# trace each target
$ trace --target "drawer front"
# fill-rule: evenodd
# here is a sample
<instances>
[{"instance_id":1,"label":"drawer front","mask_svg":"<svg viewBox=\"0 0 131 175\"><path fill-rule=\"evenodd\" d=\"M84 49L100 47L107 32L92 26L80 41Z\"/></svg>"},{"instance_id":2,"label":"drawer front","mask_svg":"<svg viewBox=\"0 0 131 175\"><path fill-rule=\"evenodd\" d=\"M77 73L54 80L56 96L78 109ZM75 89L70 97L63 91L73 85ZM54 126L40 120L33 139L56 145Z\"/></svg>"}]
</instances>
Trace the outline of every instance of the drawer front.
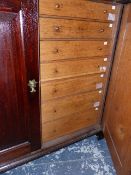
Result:
<instances>
[{"instance_id":1,"label":"drawer front","mask_svg":"<svg viewBox=\"0 0 131 175\"><path fill-rule=\"evenodd\" d=\"M86 18L93 19L104 20L108 21L109 13L111 13L115 14L117 10L118 9L112 9L112 5L111 4L97 3L85 0L69 0L71 1L65 0L56 0L58 1L52 0L40 0L40 15L51 15L60 16L71 17ZM114 18L110 18L110 20L114 20Z\"/></svg>"},{"instance_id":2,"label":"drawer front","mask_svg":"<svg viewBox=\"0 0 131 175\"><path fill-rule=\"evenodd\" d=\"M61 98L62 99L52 100L48 101L42 104L42 109L43 123L45 123L51 121L68 116L68 115L79 112L86 111L89 109L91 109L95 110L94 105L94 103L99 102L101 102L102 94L98 94L100 93L97 91L94 92L86 93L79 95L75 95L67 97Z\"/></svg>"},{"instance_id":3,"label":"drawer front","mask_svg":"<svg viewBox=\"0 0 131 175\"><path fill-rule=\"evenodd\" d=\"M104 73L107 69L108 62L104 62L104 58L94 58L92 59L81 59L77 60L53 62L49 63L41 64L41 80L44 81L58 79L71 77L81 75L89 74L100 73Z\"/></svg>"},{"instance_id":4,"label":"drawer front","mask_svg":"<svg viewBox=\"0 0 131 175\"><path fill-rule=\"evenodd\" d=\"M59 60L73 58L82 58L91 57L96 56L94 57L101 56L106 56L110 54L111 50L111 46L110 42L105 41L107 45L104 45L104 41L41 41L40 45L40 49L41 53L40 52L41 62L56 60Z\"/></svg>"},{"instance_id":5,"label":"drawer front","mask_svg":"<svg viewBox=\"0 0 131 175\"><path fill-rule=\"evenodd\" d=\"M42 103L47 100L53 99L55 98L62 97L66 96L83 92L87 92L96 90L97 89L102 89L103 87L104 81L105 83L105 78L101 78L99 74L91 76L85 76L73 78L68 79L64 80L57 80L49 82L42 83L41 86L41 91Z\"/></svg>"},{"instance_id":6,"label":"drawer front","mask_svg":"<svg viewBox=\"0 0 131 175\"><path fill-rule=\"evenodd\" d=\"M70 20L62 19L44 18L40 18L40 39L46 39L51 38L55 39L60 38L112 38L112 28L108 26L110 25L108 23L92 22L86 21Z\"/></svg>"},{"instance_id":7,"label":"drawer front","mask_svg":"<svg viewBox=\"0 0 131 175\"><path fill-rule=\"evenodd\" d=\"M98 123L99 125L99 111L96 111L92 109L84 112L77 113L70 115L67 116L58 120L52 121L53 122L43 123L42 125L43 129L42 136L42 141L45 142L52 141L50 140L56 139L63 136L79 130L85 128L97 125Z\"/></svg>"}]
</instances>

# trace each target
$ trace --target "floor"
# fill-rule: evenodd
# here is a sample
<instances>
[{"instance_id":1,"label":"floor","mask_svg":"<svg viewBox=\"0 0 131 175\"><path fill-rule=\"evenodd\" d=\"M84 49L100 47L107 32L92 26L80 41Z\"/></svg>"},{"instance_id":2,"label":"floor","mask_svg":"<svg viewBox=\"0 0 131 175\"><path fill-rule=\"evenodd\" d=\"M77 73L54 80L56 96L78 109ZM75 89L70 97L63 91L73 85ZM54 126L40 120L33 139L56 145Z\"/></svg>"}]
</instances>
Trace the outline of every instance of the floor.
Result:
<instances>
[{"instance_id":1,"label":"floor","mask_svg":"<svg viewBox=\"0 0 131 175\"><path fill-rule=\"evenodd\" d=\"M98 141L96 136L93 136L71 145L58 151L46 156L28 163L24 165L12 170L5 173L2 175L116 175L109 152L106 143L105 139Z\"/></svg>"}]
</instances>

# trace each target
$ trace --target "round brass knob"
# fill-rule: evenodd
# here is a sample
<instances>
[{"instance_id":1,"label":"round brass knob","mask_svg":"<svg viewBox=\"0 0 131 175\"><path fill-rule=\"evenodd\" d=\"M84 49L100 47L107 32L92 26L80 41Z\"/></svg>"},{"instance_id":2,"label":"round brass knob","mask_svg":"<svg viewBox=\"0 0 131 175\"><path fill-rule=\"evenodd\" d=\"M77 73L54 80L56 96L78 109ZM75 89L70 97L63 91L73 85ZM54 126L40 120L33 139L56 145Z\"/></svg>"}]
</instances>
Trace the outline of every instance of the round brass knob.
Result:
<instances>
[{"instance_id":1,"label":"round brass knob","mask_svg":"<svg viewBox=\"0 0 131 175\"><path fill-rule=\"evenodd\" d=\"M104 14L108 13L107 12L107 10L104 10Z\"/></svg>"},{"instance_id":2,"label":"round brass knob","mask_svg":"<svg viewBox=\"0 0 131 175\"><path fill-rule=\"evenodd\" d=\"M98 30L101 32L102 32L106 31L103 29Z\"/></svg>"},{"instance_id":3,"label":"round brass knob","mask_svg":"<svg viewBox=\"0 0 131 175\"><path fill-rule=\"evenodd\" d=\"M58 26L57 26L54 28L56 32L59 32L60 31L60 27Z\"/></svg>"},{"instance_id":4,"label":"round brass knob","mask_svg":"<svg viewBox=\"0 0 131 175\"><path fill-rule=\"evenodd\" d=\"M101 46L100 48L99 46L98 50L102 50Z\"/></svg>"},{"instance_id":5,"label":"round brass knob","mask_svg":"<svg viewBox=\"0 0 131 175\"><path fill-rule=\"evenodd\" d=\"M60 4L58 2L56 5L55 3L55 8L58 9L60 8Z\"/></svg>"}]
</instances>

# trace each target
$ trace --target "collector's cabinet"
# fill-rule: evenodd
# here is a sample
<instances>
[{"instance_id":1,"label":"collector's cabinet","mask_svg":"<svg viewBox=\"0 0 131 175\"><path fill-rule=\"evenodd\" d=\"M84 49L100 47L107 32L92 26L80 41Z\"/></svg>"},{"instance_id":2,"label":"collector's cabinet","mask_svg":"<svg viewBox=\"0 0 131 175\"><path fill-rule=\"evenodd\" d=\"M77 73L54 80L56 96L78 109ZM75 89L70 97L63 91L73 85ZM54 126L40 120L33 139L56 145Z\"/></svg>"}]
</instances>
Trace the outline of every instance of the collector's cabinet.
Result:
<instances>
[{"instance_id":1,"label":"collector's cabinet","mask_svg":"<svg viewBox=\"0 0 131 175\"><path fill-rule=\"evenodd\" d=\"M121 10L121 4L115 4L99 3L83 0L57 0L59 1L51 0L40 0L39 3L40 38L40 62L41 106L42 128L42 139L43 147L53 146L64 141L65 142L70 138L79 137L86 133L94 133L101 130L101 118L106 89L114 50L118 26Z\"/></svg>"},{"instance_id":2,"label":"collector's cabinet","mask_svg":"<svg viewBox=\"0 0 131 175\"><path fill-rule=\"evenodd\" d=\"M114 129L111 128L111 121L113 121L115 114L111 109L115 107L116 101L110 95L118 81L113 84L114 78L109 87L109 79L113 64L113 70L118 67L116 63L118 58L114 57L118 41L122 44L122 39L118 39L118 34L123 32L120 29L121 23L121 19L123 15L123 6L126 12L127 7L119 3L108 1L70 0L14 0L0 1L0 96L0 172L50 152L88 136L99 132L104 131L107 141L108 139L107 129L114 133L115 124L119 123L118 116L114 122ZM123 70L125 69L124 65L128 64L125 57L125 63L123 62ZM110 87L108 93L106 101L107 88ZM122 86L123 78L118 86ZM117 76L121 75L121 78L123 74L121 71ZM120 127L119 132L124 132ZM110 107L111 102L115 104ZM127 91L126 97L130 93ZM119 44L118 53L121 45ZM114 58L117 60L113 62Z\"/></svg>"}]
</instances>

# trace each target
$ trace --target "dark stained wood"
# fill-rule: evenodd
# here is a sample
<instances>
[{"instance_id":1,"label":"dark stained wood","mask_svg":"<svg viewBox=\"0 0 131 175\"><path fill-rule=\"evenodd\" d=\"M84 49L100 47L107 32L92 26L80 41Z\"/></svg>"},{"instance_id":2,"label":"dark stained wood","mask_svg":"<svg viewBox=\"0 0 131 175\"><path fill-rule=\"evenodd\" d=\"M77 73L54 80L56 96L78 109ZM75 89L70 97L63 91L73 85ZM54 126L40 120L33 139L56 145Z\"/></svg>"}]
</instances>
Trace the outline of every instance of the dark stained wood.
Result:
<instances>
[{"instance_id":1,"label":"dark stained wood","mask_svg":"<svg viewBox=\"0 0 131 175\"><path fill-rule=\"evenodd\" d=\"M28 89L28 100L30 113L29 124L30 122L29 126L30 140L33 145L32 150L34 150L40 148L41 143L40 122L40 101L39 82L39 66L40 68L39 61L39 46L38 27L38 0L31 0L30 2L27 0L23 0L23 6L22 4L23 14L23 23L27 25L23 25L24 40L25 50L25 63L27 71L27 78L26 87L27 85L29 80L31 80L35 79L37 82L36 93L32 94L30 92L29 86Z\"/></svg>"},{"instance_id":2,"label":"dark stained wood","mask_svg":"<svg viewBox=\"0 0 131 175\"><path fill-rule=\"evenodd\" d=\"M126 4L131 2L131 0L116 0L117 4L118 3Z\"/></svg>"},{"instance_id":3,"label":"dark stained wood","mask_svg":"<svg viewBox=\"0 0 131 175\"><path fill-rule=\"evenodd\" d=\"M117 3L126 4L131 2L131 0L100 0L97 2L110 3ZM97 1L95 0L90 0L93 1Z\"/></svg>"},{"instance_id":4,"label":"dark stained wood","mask_svg":"<svg viewBox=\"0 0 131 175\"><path fill-rule=\"evenodd\" d=\"M0 11L11 12L18 12L20 10L21 4L21 0L1 0L0 3Z\"/></svg>"},{"instance_id":5,"label":"dark stained wood","mask_svg":"<svg viewBox=\"0 0 131 175\"><path fill-rule=\"evenodd\" d=\"M24 155L30 152L31 150L30 144L28 142L24 142L26 143L23 143L19 145L12 147L9 148L4 150L0 151L0 163L7 162L13 159L19 158L19 157Z\"/></svg>"},{"instance_id":6,"label":"dark stained wood","mask_svg":"<svg viewBox=\"0 0 131 175\"><path fill-rule=\"evenodd\" d=\"M1 1L0 6L0 151L8 148L14 146L27 142L29 142L31 146L31 150L34 150L40 148L40 123L39 100L39 84L37 84L37 90L35 94L31 94L28 85L28 81L34 79L39 83L39 73L38 46L38 27L37 23L38 19L37 10L37 0L33 1L28 1L24 0L20 1L8 1ZM21 3L20 10L14 14L14 9L19 8ZM4 14L7 17L3 18ZM10 13L9 11L7 8L10 8Z\"/></svg>"},{"instance_id":7,"label":"dark stained wood","mask_svg":"<svg viewBox=\"0 0 131 175\"><path fill-rule=\"evenodd\" d=\"M130 175L131 173L131 134L130 130L131 122L131 102L130 104L131 94L130 88L131 86L131 57L130 59L131 51L131 4L125 6L122 22L118 44L115 57L110 85L106 103L104 117L105 117L104 122L104 130L107 141L117 170L118 175Z\"/></svg>"}]
</instances>

